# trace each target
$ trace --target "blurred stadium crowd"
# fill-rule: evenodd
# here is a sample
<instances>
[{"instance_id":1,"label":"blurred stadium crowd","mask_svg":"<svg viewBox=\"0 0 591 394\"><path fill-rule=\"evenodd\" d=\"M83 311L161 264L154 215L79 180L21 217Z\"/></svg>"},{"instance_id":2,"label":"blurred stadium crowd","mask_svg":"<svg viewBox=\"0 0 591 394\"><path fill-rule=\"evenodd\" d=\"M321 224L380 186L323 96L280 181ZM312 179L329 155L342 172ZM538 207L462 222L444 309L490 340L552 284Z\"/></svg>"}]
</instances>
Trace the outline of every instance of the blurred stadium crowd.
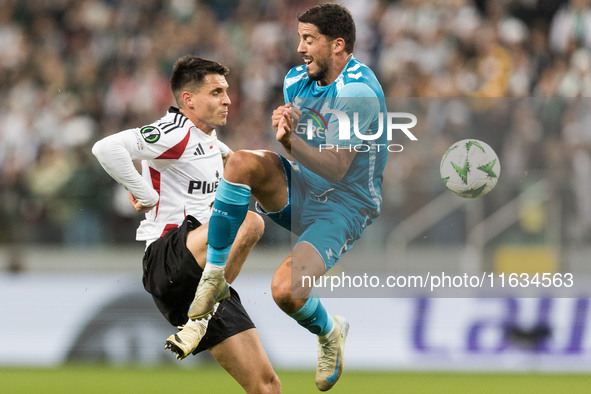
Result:
<instances>
[{"instance_id":1,"label":"blurred stadium crowd","mask_svg":"<svg viewBox=\"0 0 591 394\"><path fill-rule=\"evenodd\" d=\"M302 62L297 52L296 15L317 1L257 0L2 0L0 8L0 197L0 244L40 242L80 245L133 241L133 233L139 218L130 208L125 196L90 156L90 145L101 137L124 129L147 124L160 117L172 102L168 81L172 64L180 56L190 53L220 61L230 67L231 111L228 124L218 134L232 148L278 148L270 124L271 109L282 103L282 79L289 68ZM374 69L388 97L491 97L569 99L591 96L591 0L344 0L356 18L358 33L355 55ZM591 157L591 113L583 104L572 110L557 109L553 121L543 122L549 108L529 105L531 99L510 109L519 127L508 128L498 117L490 121L499 128L488 133L485 139L506 159L507 176L517 184L528 169L550 170L566 183L568 198L572 198L580 233L591 228ZM424 170L425 163L438 163L443 150L455 140L470 135L468 129L448 127L423 129L421 146L428 158L409 155L396 157L396 166L386 174L386 181L403 198L415 203L412 175ZM464 126L465 106L450 106L449 118L451 125ZM587 179L568 182L578 176Z\"/></svg>"}]
</instances>

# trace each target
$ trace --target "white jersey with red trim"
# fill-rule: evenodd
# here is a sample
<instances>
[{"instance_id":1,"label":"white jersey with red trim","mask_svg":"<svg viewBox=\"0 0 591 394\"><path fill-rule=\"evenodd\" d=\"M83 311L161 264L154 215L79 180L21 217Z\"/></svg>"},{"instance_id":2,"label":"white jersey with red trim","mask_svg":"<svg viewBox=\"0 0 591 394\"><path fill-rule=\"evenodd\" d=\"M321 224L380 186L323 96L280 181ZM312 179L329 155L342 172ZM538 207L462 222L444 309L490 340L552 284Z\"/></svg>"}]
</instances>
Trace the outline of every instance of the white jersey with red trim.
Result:
<instances>
[{"instance_id":1,"label":"white jersey with red trim","mask_svg":"<svg viewBox=\"0 0 591 394\"><path fill-rule=\"evenodd\" d=\"M202 223L209 222L216 189L223 174L223 158L229 151L227 146L218 141L215 130L209 135L200 130L176 108L171 107L165 116L153 123L144 127L126 130L103 139L93 146L93 151L107 172L146 206L156 205L147 213L137 230L136 239L150 242L162 236L169 230L179 226L187 215L192 215ZM125 162L131 163L130 159L142 161L142 180L135 169L131 170Z\"/></svg>"}]
</instances>

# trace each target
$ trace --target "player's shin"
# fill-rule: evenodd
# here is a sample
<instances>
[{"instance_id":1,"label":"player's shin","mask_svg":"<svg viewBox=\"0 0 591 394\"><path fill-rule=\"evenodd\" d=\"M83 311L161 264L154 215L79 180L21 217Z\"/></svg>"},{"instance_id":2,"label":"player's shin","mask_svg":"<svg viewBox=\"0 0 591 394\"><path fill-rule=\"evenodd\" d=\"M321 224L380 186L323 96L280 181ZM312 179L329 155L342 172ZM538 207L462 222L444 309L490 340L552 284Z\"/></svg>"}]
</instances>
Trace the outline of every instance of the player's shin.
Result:
<instances>
[{"instance_id":1,"label":"player's shin","mask_svg":"<svg viewBox=\"0 0 591 394\"><path fill-rule=\"evenodd\" d=\"M239 229L247 214L250 192L250 188L246 185L232 183L222 179L217 189L211 218L209 222L208 237L207 261L193 301L188 312L189 319L200 319L211 314L215 303L229 297L229 288L224 277L224 268L233 242Z\"/></svg>"},{"instance_id":2,"label":"player's shin","mask_svg":"<svg viewBox=\"0 0 591 394\"><path fill-rule=\"evenodd\" d=\"M217 189L211 217L209 222L208 235L208 245L206 271L215 267L212 266L225 266L229 253L232 244L240 227L246 216L251 192L249 187L246 185L229 182L222 178Z\"/></svg>"}]
</instances>

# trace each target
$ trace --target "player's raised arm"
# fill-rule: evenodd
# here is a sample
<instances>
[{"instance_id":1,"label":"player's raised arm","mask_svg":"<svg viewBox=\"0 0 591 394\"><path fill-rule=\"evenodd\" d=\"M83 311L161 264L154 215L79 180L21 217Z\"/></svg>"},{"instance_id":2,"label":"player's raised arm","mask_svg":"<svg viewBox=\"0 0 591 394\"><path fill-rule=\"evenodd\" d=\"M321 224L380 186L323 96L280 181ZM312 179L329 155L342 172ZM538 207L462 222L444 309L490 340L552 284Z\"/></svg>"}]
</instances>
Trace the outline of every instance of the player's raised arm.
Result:
<instances>
[{"instance_id":1,"label":"player's raised arm","mask_svg":"<svg viewBox=\"0 0 591 394\"><path fill-rule=\"evenodd\" d=\"M321 151L318 147L311 146L299 136L292 132L293 125L297 124L301 116L301 111L290 105L286 105L275 110L273 114L273 123L277 122L276 133L276 139L282 144L286 151L307 168L331 182L337 182L343 178L348 170L356 154L355 150L351 150L341 149L336 146L329 147L327 144Z\"/></svg>"},{"instance_id":2,"label":"player's raised arm","mask_svg":"<svg viewBox=\"0 0 591 394\"><path fill-rule=\"evenodd\" d=\"M337 146L327 146L322 149L310 145L299 136L291 132L291 123L282 118L278 126L277 137L278 141L282 143L287 152L291 154L297 161L301 162L304 166L318 175L331 182L338 182L345 176L355 157L356 153L354 149L348 150L340 148Z\"/></svg>"}]
</instances>

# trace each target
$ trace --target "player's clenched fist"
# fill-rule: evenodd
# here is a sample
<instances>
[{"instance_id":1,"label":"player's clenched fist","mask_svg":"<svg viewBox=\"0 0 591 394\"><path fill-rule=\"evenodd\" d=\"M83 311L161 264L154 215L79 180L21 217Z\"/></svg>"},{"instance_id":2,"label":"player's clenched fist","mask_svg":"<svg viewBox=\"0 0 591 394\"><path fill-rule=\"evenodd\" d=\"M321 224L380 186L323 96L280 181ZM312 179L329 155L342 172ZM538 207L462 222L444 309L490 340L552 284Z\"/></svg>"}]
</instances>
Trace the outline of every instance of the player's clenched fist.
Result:
<instances>
[{"instance_id":1,"label":"player's clenched fist","mask_svg":"<svg viewBox=\"0 0 591 394\"><path fill-rule=\"evenodd\" d=\"M272 116L272 123L273 129L277 132L278 127L280 119L284 117L285 109L291 108L291 103L288 103L288 104L280 106L273 111Z\"/></svg>"},{"instance_id":2,"label":"player's clenched fist","mask_svg":"<svg viewBox=\"0 0 591 394\"><path fill-rule=\"evenodd\" d=\"M277 127L276 132L276 138L278 142L280 142L288 153L291 153L291 119L289 114L290 108L284 108L284 114L279 118Z\"/></svg>"}]
</instances>

